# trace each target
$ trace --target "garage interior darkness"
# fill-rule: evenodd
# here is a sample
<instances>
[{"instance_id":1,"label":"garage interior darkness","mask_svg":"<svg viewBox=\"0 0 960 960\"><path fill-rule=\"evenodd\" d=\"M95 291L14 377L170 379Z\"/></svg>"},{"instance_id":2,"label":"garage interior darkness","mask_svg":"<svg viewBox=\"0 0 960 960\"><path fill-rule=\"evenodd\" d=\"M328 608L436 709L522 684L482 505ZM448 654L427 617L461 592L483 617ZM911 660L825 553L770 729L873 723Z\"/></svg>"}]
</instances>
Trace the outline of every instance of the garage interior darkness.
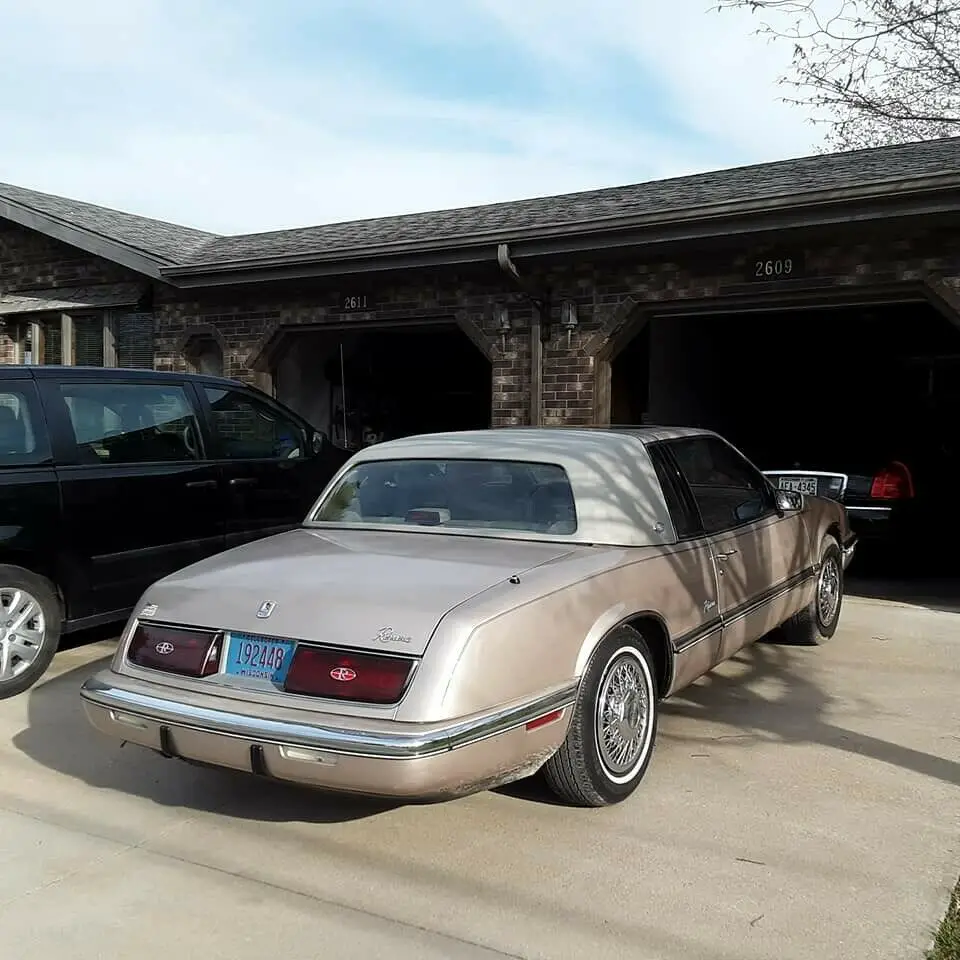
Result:
<instances>
[{"instance_id":1,"label":"garage interior darkness","mask_svg":"<svg viewBox=\"0 0 960 960\"><path fill-rule=\"evenodd\" d=\"M454 323L444 324L330 331L306 331L288 335L287 345L275 368L275 394L337 442L353 450L373 439L391 439L422 432L490 427L492 399L492 372L490 362Z\"/></svg>"},{"instance_id":2,"label":"garage interior darkness","mask_svg":"<svg viewBox=\"0 0 960 960\"><path fill-rule=\"evenodd\" d=\"M681 424L711 428L728 437L763 469L776 469L801 463L808 468L873 470L898 459L912 467L918 488L942 487L958 467L958 434L960 430L960 328L926 302L654 318L613 360L611 375L611 422Z\"/></svg>"}]
</instances>

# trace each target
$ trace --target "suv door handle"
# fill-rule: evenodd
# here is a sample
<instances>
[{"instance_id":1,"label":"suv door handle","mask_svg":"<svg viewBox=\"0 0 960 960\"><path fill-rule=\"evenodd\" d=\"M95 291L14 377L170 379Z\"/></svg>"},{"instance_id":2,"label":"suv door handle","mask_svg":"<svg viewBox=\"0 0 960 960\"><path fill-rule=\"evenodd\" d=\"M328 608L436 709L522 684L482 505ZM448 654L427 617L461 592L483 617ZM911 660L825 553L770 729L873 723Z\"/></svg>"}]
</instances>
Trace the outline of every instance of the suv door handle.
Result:
<instances>
[{"instance_id":1,"label":"suv door handle","mask_svg":"<svg viewBox=\"0 0 960 960\"><path fill-rule=\"evenodd\" d=\"M211 480L193 481L186 482L186 488L191 489L217 488L217 480L209 479Z\"/></svg>"},{"instance_id":2,"label":"suv door handle","mask_svg":"<svg viewBox=\"0 0 960 960\"><path fill-rule=\"evenodd\" d=\"M717 560L724 561L728 559L733 555L739 552L737 548L730 548L725 551L717 551L714 555Z\"/></svg>"},{"instance_id":3,"label":"suv door handle","mask_svg":"<svg viewBox=\"0 0 960 960\"><path fill-rule=\"evenodd\" d=\"M234 477L229 482L231 486L252 486L256 485L258 481L255 477Z\"/></svg>"}]
</instances>

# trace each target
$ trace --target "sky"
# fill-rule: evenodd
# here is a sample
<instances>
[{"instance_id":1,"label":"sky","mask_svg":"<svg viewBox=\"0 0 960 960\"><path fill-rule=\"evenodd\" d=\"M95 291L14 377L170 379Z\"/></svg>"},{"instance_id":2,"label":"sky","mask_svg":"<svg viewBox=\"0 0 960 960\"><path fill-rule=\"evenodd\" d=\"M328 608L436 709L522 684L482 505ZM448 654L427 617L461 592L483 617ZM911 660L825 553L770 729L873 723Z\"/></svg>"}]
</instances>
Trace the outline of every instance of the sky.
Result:
<instances>
[{"instance_id":1,"label":"sky","mask_svg":"<svg viewBox=\"0 0 960 960\"><path fill-rule=\"evenodd\" d=\"M45 0L0 0L0 180L221 233L241 233L540 196L636 182L814 153L823 134L798 108L782 103L776 80L789 63L790 46L753 35L758 23L748 13L714 12L710 0Z\"/></svg>"}]
</instances>

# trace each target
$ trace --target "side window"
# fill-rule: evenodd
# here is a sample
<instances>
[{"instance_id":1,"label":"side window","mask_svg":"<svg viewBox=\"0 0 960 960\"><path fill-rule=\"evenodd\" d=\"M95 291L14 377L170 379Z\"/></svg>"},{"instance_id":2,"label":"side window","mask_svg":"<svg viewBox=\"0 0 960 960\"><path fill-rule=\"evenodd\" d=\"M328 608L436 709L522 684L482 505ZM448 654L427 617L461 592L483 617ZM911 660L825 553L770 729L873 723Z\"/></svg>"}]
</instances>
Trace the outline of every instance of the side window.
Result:
<instances>
[{"instance_id":1,"label":"side window","mask_svg":"<svg viewBox=\"0 0 960 960\"><path fill-rule=\"evenodd\" d=\"M82 463L141 463L163 461L188 461L201 459L200 435L194 411L183 388L177 385L81 382L60 384L60 390L66 406Z\"/></svg>"},{"instance_id":2,"label":"side window","mask_svg":"<svg viewBox=\"0 0 960 960\"><path fill-rule=\"evenodd\" d=\"M715 533L731 529L772 514L775 508L769 489L762 475L728 444L714 437L692 437L668 442L669 447L693 494L707 533Z\"/></svg>"},{"instance_id":3,"label":"side window","mask_svg":"<svg viewBox=\"0 0 960 960\"><path fill-rule=\"evenodd\" d=\"M690 494L680 473L661 443L653 443L647 448L657 474L678 539L682 540L694 538L703 534L703 525L695 502L691 500Z\"/></svg>"},{"instance_id":4,"label":"side window","mask_svg":"<svg viewBox=\"0 0 960 960\"><path fill-rule=\"evenodd\" d=\"M35 465L49 459L50 453L47 437L40 414L33 382L7 382L0 382L0 467Z\"/></svg>"},{"instance_id":5,"label":"side window","mask_svg":"<svg viewBox=\"0 0 960 960\"><path fill-rule=\"evenodd\" d=\"M308 455L306 434L298 422L288 417L271 405L243 392L222 388L204 387L206 396L212 410L213 423L222 456L232 459L302 459Z\"/></svg>"}]
</instances>

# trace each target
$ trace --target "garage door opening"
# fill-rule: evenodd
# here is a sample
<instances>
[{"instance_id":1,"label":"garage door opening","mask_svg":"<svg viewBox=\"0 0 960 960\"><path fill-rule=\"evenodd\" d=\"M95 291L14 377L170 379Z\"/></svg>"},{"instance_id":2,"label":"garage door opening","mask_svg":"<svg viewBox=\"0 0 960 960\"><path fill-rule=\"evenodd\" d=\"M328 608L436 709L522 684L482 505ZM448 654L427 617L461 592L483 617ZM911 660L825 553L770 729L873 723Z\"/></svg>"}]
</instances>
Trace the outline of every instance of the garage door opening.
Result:
<instances>
[{"instance_id":1,"label":"garage door opening","mask_svg":"<svg viewBox=\"0 0 960 960\"><path fill-rule=\"evenodd\" d=\"M354 450L375 442L421 433L489 427L491 421L492 373L489 361L458 327L452 324L402 328L299 333L292 335L275 371L276 396L326 432L333 441Z\"/></svg>"},{"instance_id":2,"label":"garage door opening","mask_svg":"<svg viewBox=\"0 0 960 960\"><path fill-rule=\"evenodd\" d=\"M876 477L889 465L905 464L908 472L889 473L885 482L891 495L913 489L916 511L910 524L933 524L930 545L942 541L946 525L960 533L957 513L946 507L953 478L960 473L960 329L925 301L906 304L656 318L611 364L612 422L650 422L708 427L725 435L765 470L802 468Z\"/></svg>"}]
</instances>

